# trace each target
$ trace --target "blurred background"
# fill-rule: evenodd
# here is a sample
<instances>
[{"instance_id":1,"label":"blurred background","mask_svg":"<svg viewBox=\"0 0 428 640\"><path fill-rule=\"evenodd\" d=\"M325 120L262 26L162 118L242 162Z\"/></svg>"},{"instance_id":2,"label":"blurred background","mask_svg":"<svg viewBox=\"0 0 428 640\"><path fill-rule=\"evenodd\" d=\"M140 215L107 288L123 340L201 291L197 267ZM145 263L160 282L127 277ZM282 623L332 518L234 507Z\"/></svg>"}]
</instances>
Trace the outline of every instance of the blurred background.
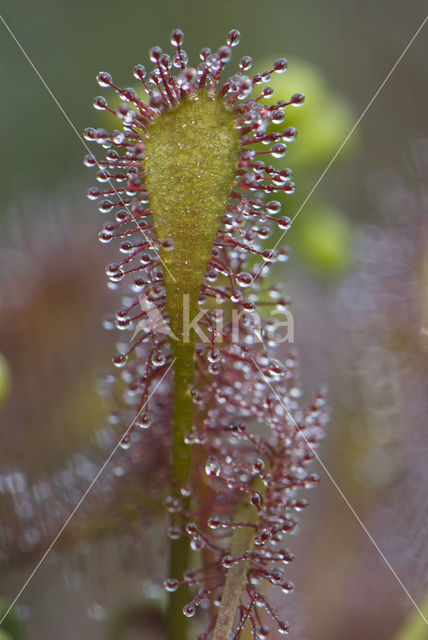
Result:
<instances>
[{"instance_id":1,"label":"blurred background","mask_svg":"<svg viewBox=\"0 0 428 640\"><path fill-rule=\"evenodd\" d=\"M416 602L423 602L428 585L427 413L428 283L427 205L428 199L427 30L425 26L284 239L293 249L293 259L273 275L293 299L296 343L301 355L302 378L308 399L320 381L329 384L332 421L320 457ZM96 178L81 164L85 148L4 26L0 25L1 99L0 212L0 491L8 536L0 539L0 597L4 606L14 597L55 533L99 468L86 453L100 432L107 451L113 447L105 432L107 409L99 394L99 374L110 365L115 339L100 326L104 315L117 307L117 295L105 286L104 265L114 260L115 247L102 247L96 239L102 220L84 194ZM2 0L3 17L78 131L88 126L111 126L90 106L100 90L94 79L99 70L109 71L120 86L133 85L133 64L148 62L148 49L156 43L168 50L170 30L178 26L185 31L185 49L196 63L201 46L220 47L231 28L238 27L243 35L233 60L251 54L258 71L280 56L288 57L290 71L272 81L278 99L301 91L308 97L303 109L287 111L286 124L296 126L300 133L282 162L294 170L297 190L285 199L285 214L292 218L422 22L427 5L421 2L331 0L327 2L275 0L158 1ZM311 493L299 536L288 543L298 556L290 574L298 589L285 601L284 615L292 622L291 638L301 640L386 639L417 640L428 637L427 626L329 478L321 469L322 485ZM59 544L31 581L0 636L1 640L75 638L131 640L138 637L160 638L157 560L163 552L153 541L153 531L142 531L125 545L127 530L120 530L120 546L112 533L98 542L77 535L73 545ZM26 504L25 494L30 484L38 487L41 504L48 494L53 477L56 511L52 520ZM113 468L121 476L121 451ZM152 545L153 557L142 551Z\"/></svg>"}]
</instances>

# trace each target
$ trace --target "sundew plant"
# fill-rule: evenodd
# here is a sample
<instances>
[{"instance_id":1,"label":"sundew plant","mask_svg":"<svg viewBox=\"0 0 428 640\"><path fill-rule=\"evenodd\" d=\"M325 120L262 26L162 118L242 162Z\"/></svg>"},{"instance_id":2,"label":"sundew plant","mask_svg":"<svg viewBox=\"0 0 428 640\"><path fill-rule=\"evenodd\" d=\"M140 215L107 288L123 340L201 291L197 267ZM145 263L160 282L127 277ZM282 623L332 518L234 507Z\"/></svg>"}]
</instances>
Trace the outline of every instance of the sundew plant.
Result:
<instances>
[{"instance_id":1,"label":"sundew plant","mask_svg":"<svg viewBox=\"0 0 428 640\"><path fill-rule=\"evenodd\" d=\"M297 133L291 126L273 134L268 127L285 122L288 107L301 107L305 97L300 93L266 106L274 91L269 86L270 75L287 71L287 61L279 58L267 72L248 76L253 60L244 55L234 76L224 74L241 34L233 29L217 52L203 48L197 66L191 66L183 46L183 33L177 29L171 33L172 56L156 46L150 50L151 72L138 63L133 72L139 88L118 88L108 72L98 74L98 85L118 93L121 103L110 103L103 97L95 98L94 108L111 112L118 120L117 131L88 128L84 137L108 150L103 161L89 154L84 162L98 171L98 180L106 186L90 188L88 196L99 201L100 213L110 216L99 236L102 242L118 241L121 256L106 268L110 288L123 288L122 308L104 323L130 337L119 342L110 381L122 447L132 456L133 441L141 438L145 452L142 462L149 475L155 464L166 484L160 491L170 520L165 536L169 561L163 580L168 596L166 623L168 640L266 638L289 632L282 595L294 590L285 567L294 559L284 540L296 527L296 513L307 505L297 490L315 485L319 477L307 471L326 423L325 396L322 390L307 408L301 408L296 354L290 351L279 361L281 316L290 305L274 278L274 264L288 260L289 249L265 246L277 227L285 233L292 221L281 215L281 205L274 194L294 192L291 169L273 167L268 160L283 157Z\"/></svg>"}]
</instances>

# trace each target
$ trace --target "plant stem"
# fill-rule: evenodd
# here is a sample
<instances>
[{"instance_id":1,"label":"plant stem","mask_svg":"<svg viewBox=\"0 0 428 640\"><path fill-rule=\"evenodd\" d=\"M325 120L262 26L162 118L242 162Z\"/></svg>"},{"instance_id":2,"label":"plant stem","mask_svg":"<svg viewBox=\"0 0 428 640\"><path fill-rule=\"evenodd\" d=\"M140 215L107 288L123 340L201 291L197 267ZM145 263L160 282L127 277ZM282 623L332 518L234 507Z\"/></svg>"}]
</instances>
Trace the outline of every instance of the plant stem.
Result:
<instances>
[{"instance_id":1,"label":"plant stem","mask_svg":"<svg viewBox=\"0 0 428 640\"><path fill-rule=\"evenodd\" d=\"M237 611L246 582L247 573L249 566L249 560L240 561L240 562L229 569L224 588L220 606L214 631L213 640L226 640L230 637ZM255 532L252 527L247 527L243 528L238 528L234 533L232 537L230 554L234 557L239 557L252 548ZM258 514L255 508L251 506L247 506L239 509L236 516L237 520L245 520L253 523L257 521Z\"/></svg>"},{"instance_id":2,"label":"plant stem","mask_svg":"<svg viewBox=\"0 0 428 640\"><path fill-rule=\"evenodd\" d=\"M173 427L172 460L171 480L173 493L177 492L177 497L182 498L180 491L182 486L188 479L191 456L191 447L185 443L185 434L192 429L194 406L191 394L194 378L194 337L187 343L179 342L173 343L174 367L174 404Z\"/></svg>"},{"instance_id":3,"label":"plant stem","mask_svg":"<svg viewBox=\"0 0 428 640\"><path fill-rule=\"evenodd\" d=\"M187 343L180 341L173 343L173 353L175 358L174 369L174 401L173 434L171 473L171 488L173 496L181 501L184 509L186 509L188 500L181 495L181 488L188 478L191 459L191 448L185 444L184 436L192 427L194 407L190 392L194 377L194 338ZM189 600L189 588L185 585L181 585L177 591L170 593L169 597L167 617L167 640L187 640L188 634L188 622L183 613L183 607ZM169 576L181 580L185 571L188 567L189 546L188 539L183 536L176 540L170 540L169 557ZM173 526L175 518L171 519Z\"/></svg>"},{"instance_id":4,"label":"plant stem","mask_svg":"<svg viewBox=\"0 0 428 640\"><path fill-rule=\"evenodd\" d=\"M183 608L189 600L189 590L187 586L181 585L177 591L169 594L167 612L167 640L187 640L189 623L183 614ZM170 545L169 572L170 576L182 576L188 565L188 558L189 550L188 541L184 536L179 539L170 541Z\"/></svg>"}]
</instances>

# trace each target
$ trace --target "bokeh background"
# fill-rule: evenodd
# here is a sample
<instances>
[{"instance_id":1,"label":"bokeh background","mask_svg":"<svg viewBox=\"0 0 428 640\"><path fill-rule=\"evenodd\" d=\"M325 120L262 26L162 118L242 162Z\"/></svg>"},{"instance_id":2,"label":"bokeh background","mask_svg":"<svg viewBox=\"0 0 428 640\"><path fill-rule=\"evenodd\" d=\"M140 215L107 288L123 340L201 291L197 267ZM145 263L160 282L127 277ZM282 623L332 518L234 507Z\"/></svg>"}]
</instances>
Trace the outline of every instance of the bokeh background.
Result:
<instances>
[{"instance_id":1,"label":"bokeh background","mask_svg":"<svg viewBox=\"0 0 428 640\"><path fill-rule=\"evenodd\" d=\"M414 600L423 603L428 584L427 422L428 262L426 206L428 201L427 30L425 26L298 217L286 240L294 249L294 259L274 274L294 300L295 338L301 354L303 384L308 398L321 380L331 387L332 422L320 456ZM96 465L76 471L76 453L87 452L106 422L107 408L98 394L99 374L109 366L115 339L101 329L101 318L118 304L114 293L106 289L103 265L113 260L114 248L101 246L96 238L102 220L84 194L95 178L81 165L85 148L4 26L0 24L1 95L0 286L0 491L5 505L0 516L13 533L13 540L1 540L0 596L5 604L15 596L51 538L40 533L43 516L25 511L24 486L54 478L57 495L53 508L65 517L96 473ZM169 49L169 31L178 26L185 31L185 48L194 60L202 46L220 47L231 27L240 28L243 38L233 57L250 54L258 68L283 55L289 59L290 69L274 83L284 97L301 90L308 98L303 109L287 113L287 122L300 130L284 161L295 172L296 194L285 199L286 214L292 218L424 19L425 2L317 0L116 1L2 0L3 17L78 131L88 126L106 126L90 104L100 90L94 81L98 70L108 70L122 87L133 83L133 64L147 62L149 46L157 44ZM418 640L428 637L425 623L332 482L321 469L323 485L312 492L299 536L289 541L298 558L291 572L298 589L283 604L295 640L387 639ZM152 530L126 544L126 531L95 542L81 538L56 547L28 585L1 636L5 640L89 637L93 640L158 637L158 574L162 559ZM10 514L19 502L24 526ZM70 477L73 473L80 479L70 490ZM57 493L69 491L61 506Z\"/></svg>"}]
</instances>

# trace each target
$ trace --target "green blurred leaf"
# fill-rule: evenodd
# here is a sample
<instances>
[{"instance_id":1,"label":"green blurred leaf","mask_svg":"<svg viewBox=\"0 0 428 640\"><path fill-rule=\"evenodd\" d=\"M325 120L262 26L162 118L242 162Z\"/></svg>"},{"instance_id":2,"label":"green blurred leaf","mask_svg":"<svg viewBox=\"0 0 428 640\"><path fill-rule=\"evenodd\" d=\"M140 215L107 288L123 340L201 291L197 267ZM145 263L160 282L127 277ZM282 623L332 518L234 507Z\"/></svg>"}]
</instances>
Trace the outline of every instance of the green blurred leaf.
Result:
<instances>
[{"instance_id":1,"label":"green blurred leaf","mask_svg":"<svg viewBox=\"0 0 428 640\"><path fill-rule=\"evenodd\" d=\"M289 144L287 155L287 166L291 166L294 170L313 167L326 162L337 150L351 129L354 119L351 107L345 99L330 88L317 68L299 59L290 59L288 71L280 75L273 73L268 85L274 88L274 96L265 101L269 104L273 104L280 99L288 99L295 93L303 93L306 98L304 105L298 108L291 106L287 107L285 123L271 127L280 132L286 127L293 126L298 130L298 141ZM263 70L270 68L271 60L264 60L256 69ZM349 150L352 145L346 145L345 152Z\"/></svg>"},{"instance_id":2,"label":"green blurred leaf","mask_svg":"<svg viewBox=\"0 0 428 640\"><path fill-rule=\"evenodd\" d=\"M350 266L351 258L351 242L352 228L346 215L324 203L306 207L303 218L297 217L293 225L290 241L294 248L296 256L303 260L308 265L324 275L334 275L342 273Z\"/></svg>"},{"instance_id":3,"label":"green blurred leaf","mask_svg":"<svg viewBox=\"0 0 428 640\"><path fill-rule=\"evenodd\" d=\"M11 384L11 375L9 366L5 358L0 354L0 410L6 402L10 392Z\"/></svg>"},{"instance_id":4,"label":"green blurred leaf","mask_svg":"<svg viewBox=\"0 0 428 640\"><path fill-rule=\"evenodd\" d=\"M419 612L415 608L393 640L428 640L428 625ZM428 618L428 592L423 600L419 605L419 607L425 617Z\"/></svg>"},{"instance_id":5,"label":"green blurred leaf","mask_svg":"<svg viewBox=\"0 0 428 640\"><path fill-rule=\"evenodd\" d=\"M14 609L12 609L2 623L0 630L0 640L27 640L27 634L22 623L19 619ZM10 606L3 600L0 603L0 619L1 619Z\"/></svg>"}]
</instances>

